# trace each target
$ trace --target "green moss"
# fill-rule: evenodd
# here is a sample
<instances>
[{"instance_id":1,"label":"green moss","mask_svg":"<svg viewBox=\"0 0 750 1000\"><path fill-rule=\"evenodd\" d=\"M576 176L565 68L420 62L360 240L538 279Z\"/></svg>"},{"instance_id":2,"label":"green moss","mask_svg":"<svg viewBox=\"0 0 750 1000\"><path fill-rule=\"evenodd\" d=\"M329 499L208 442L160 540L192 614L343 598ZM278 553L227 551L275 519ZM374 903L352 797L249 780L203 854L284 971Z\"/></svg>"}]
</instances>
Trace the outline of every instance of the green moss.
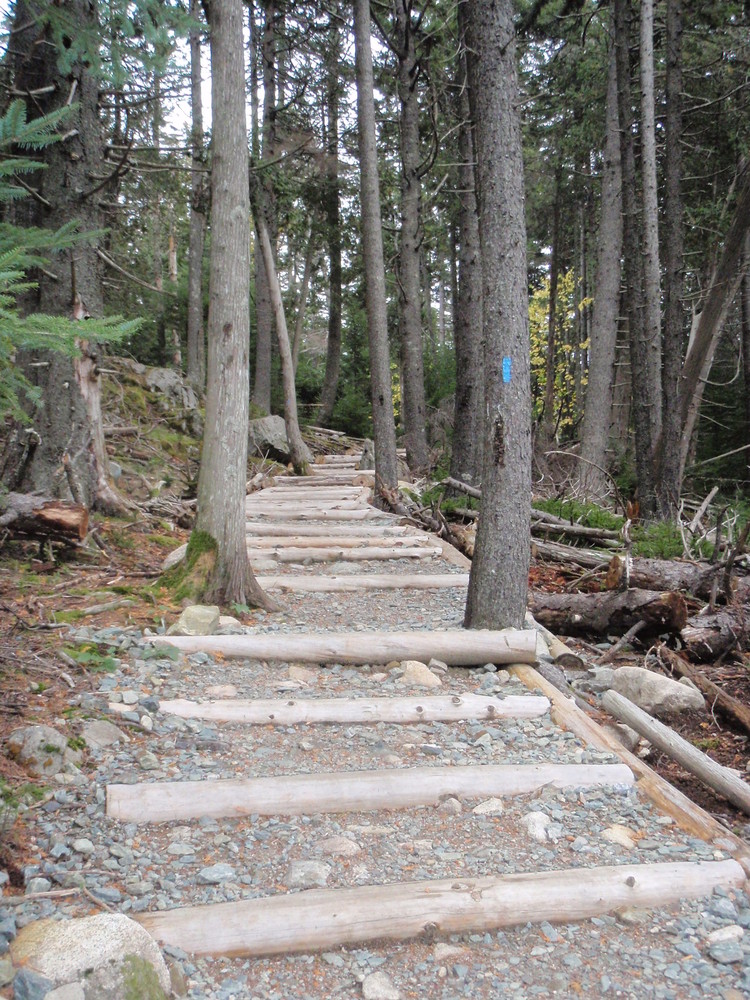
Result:
<instances>
[{"instance_id":1,"label":"green moss","mask_svg":"<svg viewBox=\"0 0 750 1000\"><path fill-rule=\"evenodd\" d=\"M206 589L209 578L216 561L217 543L209 533L201 531L193 531L189 540L185 559L162 575L157 583L157 587L166 589L171 592L175 600L200 600Z\"/></svg>"},{"instance_id":2,"label":"green moss","mask_svg":"<svg viewBox=\"0 0 750 1000\"><path fill-rule=\"evenodd\" d=\"M573 523L595 528L618 531L622 529L624 522L624 518L603 507L593 504L583 504L575 500L563 499L550 499L546 500L534 500L533 508L555 515Z\"/></svg>"},{"instance_id":3,"label":"green moss","mask_svg":"<svg viewBox=\"0 0 750 1000\"><path fill-rule=\"evenodd\" d=\"M125 956L121 965L123 1000L166 1000L166 995L161 987L156 971L149 961L132 953Z\"/></svg>"},{"instance_id":4,"label":"green moss","mask_svg":"<svg viewBox=\"0 0 750 1000\"><path fill-rule=\"evenodd\" d=\"M643 557L661 559L667 559L679 558L683 553L683 540L678 526L671 522L656 522L651 524L634 526L632 535L633 541L633 555Z\"/></svg>"}]
</instances>

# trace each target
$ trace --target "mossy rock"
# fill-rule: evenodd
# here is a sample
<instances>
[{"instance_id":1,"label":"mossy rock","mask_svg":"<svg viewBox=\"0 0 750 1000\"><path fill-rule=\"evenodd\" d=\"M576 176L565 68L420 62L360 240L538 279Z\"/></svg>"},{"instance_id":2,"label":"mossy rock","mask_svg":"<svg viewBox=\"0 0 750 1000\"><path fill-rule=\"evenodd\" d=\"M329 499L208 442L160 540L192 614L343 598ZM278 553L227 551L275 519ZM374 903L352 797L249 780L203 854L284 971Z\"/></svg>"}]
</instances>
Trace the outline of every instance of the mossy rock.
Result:
<instances>
[{"instance_id":1,"label":"mossy rock","mask_svg":"<svg viewBox=\"0 0 750 1000\"><path fill-rule=\"evenodd\" d=\"M185 558L162 575L159 579L157 586L169 590L176 601L189 600L195 603L199 603L206 591L211 574L216 564L217 544L214 538L206 532L193 531L189 540Z\"/></svg>"}]
</instances>

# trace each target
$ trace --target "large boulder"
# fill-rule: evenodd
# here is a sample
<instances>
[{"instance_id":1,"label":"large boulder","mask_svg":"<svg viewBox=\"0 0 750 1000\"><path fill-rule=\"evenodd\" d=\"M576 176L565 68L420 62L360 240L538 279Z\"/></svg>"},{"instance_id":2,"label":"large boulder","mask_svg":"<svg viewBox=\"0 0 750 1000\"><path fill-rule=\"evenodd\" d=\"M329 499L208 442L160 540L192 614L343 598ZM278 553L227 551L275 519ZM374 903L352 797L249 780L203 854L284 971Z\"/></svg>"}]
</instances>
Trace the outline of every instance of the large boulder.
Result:
<instances>
[{"instance_id":1,"label":"large boulder","mask_svg":"<svg viewBox=\"0 0 750 1000\"><path fill-rule=\"evenodd\" d=\"M8 738L7 747L9 754L28 770L32 774L39 777L47 777L61 773L67 764L79 764L82 758L80 752L70 748L66 737L50 726L42 725L32 725L13 730Z\"/></svg>"},{"instance_id":2,"label":"large boulder","mask_svg":"<svg viewBox=\"0 0 750 1000\"><path fill-rule=\"evenodd\" d=\"M159 405L165 414L170 425L176 429L195 436L201 436L203 429L203 423L199 408L199 401L195 391L188 381L176 369L162 368L146 368L142 377L147 388L157 396Z\"/></svg>"},{"instance_id":3,"label":"large boulder","mask_svg":"<svg viewBox=\"0 0 750 1000\"><path fill-rule=\"evenodd\" d=\"M166 1000L171 990L170 974L156 942L139 924L122 914L105 913L79 919L63 920L45 919L31 923L22 929L11 944L11 957L14 965L36 973L58 986L79 983L87 1000L121 1000L126 997L137 997L141 1000Z\"/></svg>"},{"instance_id":4,"label":"large boulder","mask_svg":"<svg viewBox=\"0 0 750 1000\"><path fill-rule=\"evenodd\" d=\"M611 688L648 713L661 717L668 717L688 711L705 711L705 702L699 690L691 684L675 681L661 674L639 667L621 667L614 672Z\"/></svg>"},{"instance_id":5,"label":"large boulder","mask_svg":"<svg viewBox=\"0 0 750 1000\"><path fill-rule=\"evenodd\" d=\"M167 631L167 635L186 636L215 635L220 625L220 608L216 606L192 605L184 609L179 618Z\"/></svg>"},{"instance_id":6,"label":"large boulder","mask_svg":"<svg viewBox=\"0 0 750 1000\"><path fill-rule=\"evenodd\" d=\"M248 430L248 450L250 455L261 457L267 457L286 464L291 460L291 454L284 419L276 414L249 421ZM312 453L305 447L304 461L311 464L314 460Z\"/></svg>"}]
</instances>

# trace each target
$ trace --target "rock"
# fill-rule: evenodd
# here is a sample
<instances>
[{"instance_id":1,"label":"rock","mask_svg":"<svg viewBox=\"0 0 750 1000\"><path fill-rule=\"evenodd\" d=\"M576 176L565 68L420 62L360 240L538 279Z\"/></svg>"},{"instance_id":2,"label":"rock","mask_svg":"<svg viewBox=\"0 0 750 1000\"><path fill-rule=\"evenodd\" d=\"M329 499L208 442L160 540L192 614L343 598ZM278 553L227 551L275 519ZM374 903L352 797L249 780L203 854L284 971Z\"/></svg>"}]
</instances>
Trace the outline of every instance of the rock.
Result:
<instances>
[{"instance_id":1,"label":"rock","mask_svg":"<svg viewBox=\"0 0 750 1000\"><path fill-rule=\"evenodd\" d=\"M66 737L50 726L42 725L35 725L20 728L11 732L6 743L9 754L27 769L31 774L41 777L50 776L60 773L68 763L78 764L82 755L69 747Z\"/></svg>"},{"instance_id":2,"label":"rock","mask_svg":"<svg viewBox=\"0 0 750 1000\"><path fill-rule=\"evenodd\" d=\"M325 855L334 856L353 856L361 852L361 848L355 841L343 836L332 836L320 841L316 846L316 850Z\"/></svg>"},{"instance_id":3,"label":"rock","mask_svg":"<svg viewBox=\"0 0 750 1000\"><path fill-rule=\"evenodd\" d=\"M612 689L616 691L650 714L666 717L688 711L701 711L705 709L705 703L703 697L697 689L687 686L655 672L639 667L620 667L615 673Z\"/></svg>"},{"instance_id":4,"label":"rock","mask_svg":"<svg viewBox=\"0 0 750 1000\"><path fill-rule=\"evenodd\" d=\"M604 666L593 666L583 675L572 682L572 687L577 690L587 692L600 693L607 690L613 686L616 671L613 668Z\"/></svg>"},{"instance_id":5,"label":"rock","mask_svg":"<svg viewBox=\"0 0 750 1000\"><path fill-rule=\"evenodd\" d=\"M187 550L187 543L184 543L167 555L162 564L162 572L166 572L170 569L179 564L185 557Z\"/></svg>"},{"instance_id":6,"label":"rock","mask_svg":"<svg viewBox=\"0 0 750 1000\"><path fill-rule=\"evenodd\" d=\"M441 942L435 945L433 951L433 956L436 961L441 962L453 957L464 954L469 950L468 946L454 945Z\"/></svg>"},{"instance_id":7,"label":"rock","mask_svg":"<svg viewBox=\"0 0 750 1000\"><path fill-rule=\"evenodd\" d=\"M199 884L208 885L216 885L236 879L236 873L233 867L224 863L218 863L214 865L203 869L198 874L196 879Z\"/></svg>"},{"instance_id":8,"label":"rock","mask_svg":"<svg viewBox=\"0 0 750 1000\"><path fill-rule=\"evenodd\" d=\"M238 697L238 689L233 684L227 684L223 685L212 685L205 689L205 693L206 697L214 699L230 699Z\"/></svg>"},{"instance_id":9,"label":"rock","mask_svg":"<svg viewBox=\"0 0 750 1000\"><path fill-rule=\"evenodd\" d=\"M550 817L542 812L536 811L529 813L522 817L521 824L526 830L531 838L540 843L545 843L548 839L547 834L547 830L551 823Z\"/></svg>"},{"instance_id":10,"label":"rock","mask_svg":"<svg viewBox=\"0 0 750 1000\"><path fill-rule=\"evenodd\" d=\"M17 971L13 980L14 1000L44 1000L54 986L54 982L30 969L22 968Z\"/></svg>"},{"instance_id":11,"label":"rock","mask_svg":"<svg viewBox=\"0 0 750 1000\"><path fill-rule=\"evenodd\" d=\"M492 815L497 816L502 815L504 808L503 802L500 798L492 797L475 806L471 812L476 815ZM546 840L546 831L545 838Z\"/></svg>"},{"instance_id":12,"label":"rock","mask_svg":"<svg viewBox=\"0 0 750 1000\"><path fill-rule=\"evenodd\" d=\"M153 770L157 770L159 767L159 761L155 754L151 751L146 750L138 756L137 761L142 770L148 771Z\"/></svg>"},{"instance_id":13,"label":"rock","mask_svg":"<svg viewBox=\"0 0 750 1000\"><path fill-rule=\"evenodd\" d=\"M82 855L87 856L93 854L95 849L94 845L90 839L86 838L80 838L73 841L72 846L73 850Z\"/></svg>"},{"instance_id":14,"label":"rock","mask_svg":"<svg viewBox=\"0 0 750 1000\"><path fill-rule=\"evenodd\" d=\"M743 957L743 949L737 941L722 941L708 946L708 954L712 959L720 964L734 964L742 961Z\"/></svg>"},{"instance_id":15,"label":"rock","mask_svg":"<svg viewBox=\"0 0 750 1000\"><path fill-rule=\"evenodd\" d=\"M732 924L717 929L708 934L706 939L707 945L712 945L732 941L740 941L744 936L744 930L740 925Z\"/></svg>"},{"instance_id":16,"label":"rock","mask_svg":"<svg viewBox=\"0 0 750 1000\"><path fill-rule=\"evenodd\" d=\"M614 824L602 832L601 836L605 840L623 847L627 849L633 849L637 846L632 833L627 827L618 824Z\"/></svg>"},{"instance_id":17,"label":"rock","mask_svg":"<svg viewBox=\"0 0 750 1000\"><path fill-rule=\"evenodd\" d=\"M290 461L291 456L284 419L276 415L269 416L249 421L248 428L248 454L263 457L270 457L285 464ZM305 446L303 458L305 462L312 464L314 460L312 453Z\"/></svg>"},{"instance_id":18,"label":"rock","mask_svg":"<svg viewBox=\"0 0 750 1000\"><path fill-rule=\"evenodd\" d=\"M14 976L14 971L12 963L9 958L0 958L0 988L1 988L9 984L12 980Z\"/></svg>"},{"instance_id":19,"label":"rock","mask_svg":"<svg viewBox=\"0 0 750 1000\"><path fill-rule=\"evenodd\" d=\"M220 616L220 610L218 606L191 605L184 610L177 621L167 631L167 635L188 636L199 636L215 634L219 626Z\"/></svg>"},{"instance_id":20,"label":"rock","mask_svg":"<svg viewBox=\"0 0 750 1000\"><path fill-rule=\"evenodd\" d=\"M87 746L93 749L105 748L121 742L130 742L129 736L112 723L105 720L97 720L85 723L81 730L81 736L85 741Z\"/></svg>"},{"instance_id":21,"label":"rock","mask_svg":"<svg viewBox=\"0 0 750 1000\"><path fill-rule=\"evenodd\" d=\"M364 1000L400 1000L400 993L390 977L385 972L379 971L370 974L366 976L362 983L362 988Z\"/></svg>"},{"instance_id":22,"label":"rock","mask_svg":"<svg viewBox=\"0 0 750 1000\"><path fill-rule=\"evenodd\" d=\"M360 460L355 467L358 469L375 469L375 457L374 442L369 439L365 439L362 447L362 451Z\"/></svg>"},{"instance_id":23,"label":"rock","mask_svg":"<svg viewBox=\"0 0 750 1000\"><path fill-rule=\"evenodd\" d=\"M449 796L441 800L438 805L438 812L449 815L458 815L462 813L463 809L461 801L453 796Z\"/></svg>"},{"instance_id":24,"label":"rock","mask_svg":"<svg viewBox=\"0 0 750 1000\"><path fill-rule=\"evenodd\" d=\"M46 995L45 1000L86 1000L86 995L83 986L79 983L71 983L56 988Z\"/></svg>"},{"instance_id":25,"label":"rock","mask_svg":"<svg viewBox=\"0 0 750 1000\"><path fill-rule=\"evenodd\" d=\"M197 410L199 404L195 391L187 381L183 379L179 372L170 368L150 368L145 371L143 379L148 389L161 395L170 408L175 406L188 410Z\"/></svg>"},{"instance_id":26,"label":"rock","mask_svg":"<svg viewBox=\"0 0 750 1000\"><path fill-rule=\"evenodd\" d=\"M443 661L433 658L426 664L431 671L441 674L446 674L448 671L448 665Z\"/></svg>"},{"instance_id":27,"label":"rock","mask_svg":"<svg viewBox=\"0 0 750 1000\"><path fill-rule=\"evenodd\" d=\"M290 680L298 681L305 685L314 684L318 678L318 674L306 666L299 664L293 664L289 666L288 672Z\"/></svg>"},{"instance_id":28,"label":"rock","mask_svg":"<svg viewBox=\"0 0 750 1000\"><path fill-rule=\"evenodd\" d=\"M419 661L413 660L402 661L400 666L403 671L402 675L397 682L400 685L411 685L432 688L442 686L442 680L430 670L427 665Z\"/></svg>"},{"instance_id":29,"label":"rock","mask_svg":"<svg viewBox=\"0 0 750 1000\"><path fill-rule=\"evenodd\" d=\"M46 919L33 922L23 928L11 944L11 957L15 965L50 979L53 984L68 984L86 976L86 1000L118 1000L131 995L142 1000L161 1000L170 990L169 974L156 942L139 924L122 914L104 913L89 917L67 920ZM107 992L109 981L117 981L116 991Z\"/></svg>"},{"instance_id":30,"label":"rock","mask_svg":"<svg viewBox=\"0 0 750 1000\"><path fill-rule=\"evenodd\" d=\"M331 866L323 862L311 861L294 861L289 865L286 882L289 888L301 888L324 887L331 872Z\"/></svg>"},{"instance_id":31,"label":"rock","mask_svg":"<svg viewBox=\"0 0 750 1000\"><path fill-rule=\"evenodd\" d=\"M612 736L620 743L633 753L635 751L641 739L640 734L623 723L617 722L615 723L607 723L602 726L605 732Z\"/></svg>"}]
</instances>

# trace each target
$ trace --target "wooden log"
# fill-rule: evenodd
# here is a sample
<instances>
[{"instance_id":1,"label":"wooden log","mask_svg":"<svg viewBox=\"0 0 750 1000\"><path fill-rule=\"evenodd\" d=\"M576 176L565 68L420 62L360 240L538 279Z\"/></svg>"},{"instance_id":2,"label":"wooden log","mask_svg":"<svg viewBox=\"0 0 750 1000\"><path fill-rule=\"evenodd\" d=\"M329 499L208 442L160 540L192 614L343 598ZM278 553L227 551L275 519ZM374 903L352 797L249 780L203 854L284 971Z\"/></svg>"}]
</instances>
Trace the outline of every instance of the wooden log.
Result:
<instances>
[{"instance_id":1,"label":"wooden log","mask_svg":"<svg viewBox=\"0 0 750 1000\"><path fill-rule=\"evenodd\" d=\"M419 589L417 590L464 588L468 588L469 574L454 573L452 574L355 574L322 576L302 575L264 575L257 578L262 589L295 592L353 592L365 590Z\"/></svg>"},{"instance_id":2,"label":"wooden log","mask_svg":"<svg viewBox=\"0 0 750 1000\"><path fill-rule=\"evenodd\" d=\"M602 867L475 878L457 878L329 890L311 889L292 894L139 914L135 917L156 940L196 955L252 956L314 951L378 939L401 940L436 932L442 935L487 931L550 919L557 922L578 921L624 908L663 907L683 899L706 898L717 888L742 888L745 875L739 863L727 860Z\"/></svg>"},{"instance_id":3,"label":"wooden log","mask_svg":"<svg viewBox=\"0 0 750 1000\"><path fill-rule=\"evenodd\" d=\"M530 594L529 607L536 620L553 632L569 635L597 635L622 634L639 621L645 622L644 633L679 632L687 623L687 608L684 596L671 592L662 593L632 589L627 591L585 594L551 594L535 591Z\"/></svg>"},{"instance_id":4,"label":"wooden log","mask_svg":"<svg viewBox=\"0 0 750 1000\"><path fill-rule=\"evenodd\" d=\"M296 488L270 488L258 492L253 496L263 502L280 499L289 502L298 503L310 500L315 500L319 502L323 500L354 500L361 499L367 501L370 491L362 488L353 486L337 487L322 487Z\"/></svg>"},{"instance_id":5,"label":"wooden log","mask_svg":"<svg viewBox=\"0 0 750 1000\"><path fill-rule=\"evenodd\" d=\"M159 711L165 714L216 721L268 725L381 723L408 724L433 721L490 720L504 718L538 718L551 707L547 698L527 695L498 698L466 693L460 694L372 698L347 698L263 699L253 700L233 699L197 702L181 699L160 701Z\"/></svg>"},{"instance_id":6,"label":"wooden log","mask_svg":"<svg viewBox=\"0 0 750 1000\"><path fill-rule=\"evenodd\" d=\"M312 497L308 499L302 497L299 503L292 503L282 499L258 500L254 499L257 494L246 502L246 512L251 514L258 513L274 513L279 510L288 513L306 513L310 511L346 511L367 509L368 504L366 499L340 500L331 501L324 498L317 499Z\"/></svg>"},{"instance_id":7,"label":"wooden log","mask_svg":"<svg viewBox=\"0 0 750 1000\"><path fill-rule=\"evenodd\" d=\"M338 521L382 519L384 513L372 507L366 507L361 509L348 510L312 509L307 508L303 511L296 512L278 508L267 510L250 509L246 510L246 517L249 521L255 518L270 521L303 521L316 520L325 521L329 520Z\"/></svg>"},{"instance_id":8,"label":"wooden log","mask_svg":"<svg viewBox=\"0 0 750 1000\"><path fill-rule=\"evenodd\" d=\"M251 523L250 528L253 534L259 537L302 537L317 538L331 536L357 537L363 539L368 539L380 537L398 537L414 531L413 527L397 524L391 519L378 524L328 524L324 525L304 524L296 524Z\"/></svg>"},{"instance_id":9,"label":"wooden log","mask_svg":"<svg viewBox=\"0 0 750 1000\"><path fill-rule=\"evenodd\" d=\"M438 547L422 545L400 548L396 546L326 547L289 548L279 547L275 549L247 549L250 559L266 556L271 556L279 562L301 562L305 560L320 562L347 561L377 561L399 559L418 559L433 558L441 554L442 550Z\"/></svg>"},{"instance_id":10,"label":"wooden log","mask_svg":"<svg viewBox=\"0 0 750 1000\"><path fill-rule=\"evenodd\" d=\"M549 651L549 654L558 665L567 669L583 670L586 666L583 659L546 628L536 621L531 613L527 612L525 619L526 627L534 628L541 636Z\"/></svg>"},{"instance_id":11,"label":"wooden log","mask_svg":"<svg viewBox=\"0 0 750 1000\"><path fill-rule=\"evenodd\" d=\"M611 558L608 554L562 544L558 542L554 542L532 538L532 551L536 556L553 561L570 564L592 569L608 565Z\"/></svg>"},{"instance_id":12,"label":"wooden log","mask_svg":"<svg viewBox=\"0 0 750 1000\"><path fill-rule=\"evenodd\" d=\"M343 466L354 465L361 461L362 453L355 454L333 454L321 456L316 462L316 464Z\"/></svg>"},{"instance_id":13,"label":"wooden log","mask_svg":"<svg viewBox=\"0 0 750 1000\"><path fill-rule=\"evenodd\" d=\"M370 546L379 542L390 543L390 548L411 547L426 543L429 537L423 534L403 535L387 535L381 532L381 535L355 536L338 535L333 534L313 536L295 535L279 537L269 535L260 537L251 535L247 538L248 547L262 550L289 548L360 548Z\"/></svg>"},{"instance_id":14,"label":"wooden log","mask_svg":"<svg viewBox=\"0 0 750 1000\"><path fill-rule=\"evenodd\" d=\"M713 586L717 578L721 582L723 567L715 564L641 558L632 558L629 575L630 587L661 591L683 591L706 599L710 598ZM611 590L619 589L623 585L625 566L624 558L616 555L612 558L607 571L605 586Z\"/></svg>"},{"instance_id":15,"label":"wooden log","mask_svg":"<svg viewBox=\"0 0 750 1000\"><path fill-rule=\"evenodd\" d=\"M0 528L8 532L11 537L26 537L38 539L51 539L63 541L82 541L87 536L89 512L85 506L57 499L13 492L8 492L0 497Z\"/></svg>"},{"instance_id":16,"label":"wooden log","mask_svg":"<svg viewBox=\"0 0 750 1000\"><path fill-rule=\"evenodd\" d=\"M750 734L750 707L741 702L722 689L699 670L684 660L676 653L661 643L656 649L654 654L660 663L681 676L689 678L707 697L711 703L711 711L716 707L737 722Z\"/></svg>"},{"instance_id":17,"label":"wooden log","mask_svg":"<svg viewBox=\"0 0 750 1000\"><path fill-rule=\"evenodd\" d=\"M347 477L339 475L334 476L320 475L301 477L274 477L274 482L286 488L292 488L305 489L318 486L324 487L351 486L361 486L365 484L355 482L358 474L354 474Z\"/></svg>"},{"instance_id":18,"label":"wooden log","mask_svg":"<svg viewBox=\"0 0 750 1000\"><path fill-rule=\"evenodd\" d=\"M750 875L750 849L745 841L730 832L712 816L650 768L646 763L626 749L618 739L603 728L570 699L564 696L532 667L522 664L513 664L509 669L530 691L543 693L552 703L551 716L556 724L574 733L595 748L612 752L629 766L638 779L637 788L661 810L671 816L682 830L731 852Z\"/></svg>"},{"instance_id":19,"label":"wooden log","mask_svg":"<svg viewBox=\"0 0 750 1000\"><path fill-rule=\"evenodd\" d=\"M735 650L747 649L748 641L748 627L743 609L727 606L713 613L707 613L691 616L681 632L681 636L684 646L692 660L699 662L713 662Z\"/></svg>"},{"instance_id":20,"label":"wooden log","mask_svg":"<svg viewBox=\"0 0 750 1000\"><path fill-rule=\"evenodd\" d=\"M143 784L115 784L107 786L106 816L122 822L153 823L209 817L220 818L254 815L291 816L402 809L439 804L442 798L476 799L530 794L546 787L562 789L615 786L628 787L634 783L632 772L624 765L533 764L529 765L475 765L460 767L427 767L331 772L258 778L160 782Z\"/></svg>"},{"instance_id":21,"label":"wooden log","mask_svg":"<svg viewBox=\"0 0 750 1000\"><path fill-rule=\"evenodd\" d=\"M491 662L497 664L516 662L534 663L536 658L536 632L515 630L494 631L469 629L463 630L396 632L368 632L313 634L270 634L184 637L172 636L155 636L152 641L174 646L187 653L202 651L221 654L226 657L291 662L370 664L412 659L428 662L433 657L450 665L465 666Z\"/></svg>"},{"instance_id":22,"label":"wooden log","mask_svg":"<svg viewBox=\"0 0 750 1000\"><path fill-rule=\"evenodd\" d=\"M726 798L745 813L750 815L750 787L729 769L714 761L676 733L669 727L655 719L614 690L608 690L602 695L601 704L608 712L640 734L715 791Z\"/></svg>"}]
</instances>

